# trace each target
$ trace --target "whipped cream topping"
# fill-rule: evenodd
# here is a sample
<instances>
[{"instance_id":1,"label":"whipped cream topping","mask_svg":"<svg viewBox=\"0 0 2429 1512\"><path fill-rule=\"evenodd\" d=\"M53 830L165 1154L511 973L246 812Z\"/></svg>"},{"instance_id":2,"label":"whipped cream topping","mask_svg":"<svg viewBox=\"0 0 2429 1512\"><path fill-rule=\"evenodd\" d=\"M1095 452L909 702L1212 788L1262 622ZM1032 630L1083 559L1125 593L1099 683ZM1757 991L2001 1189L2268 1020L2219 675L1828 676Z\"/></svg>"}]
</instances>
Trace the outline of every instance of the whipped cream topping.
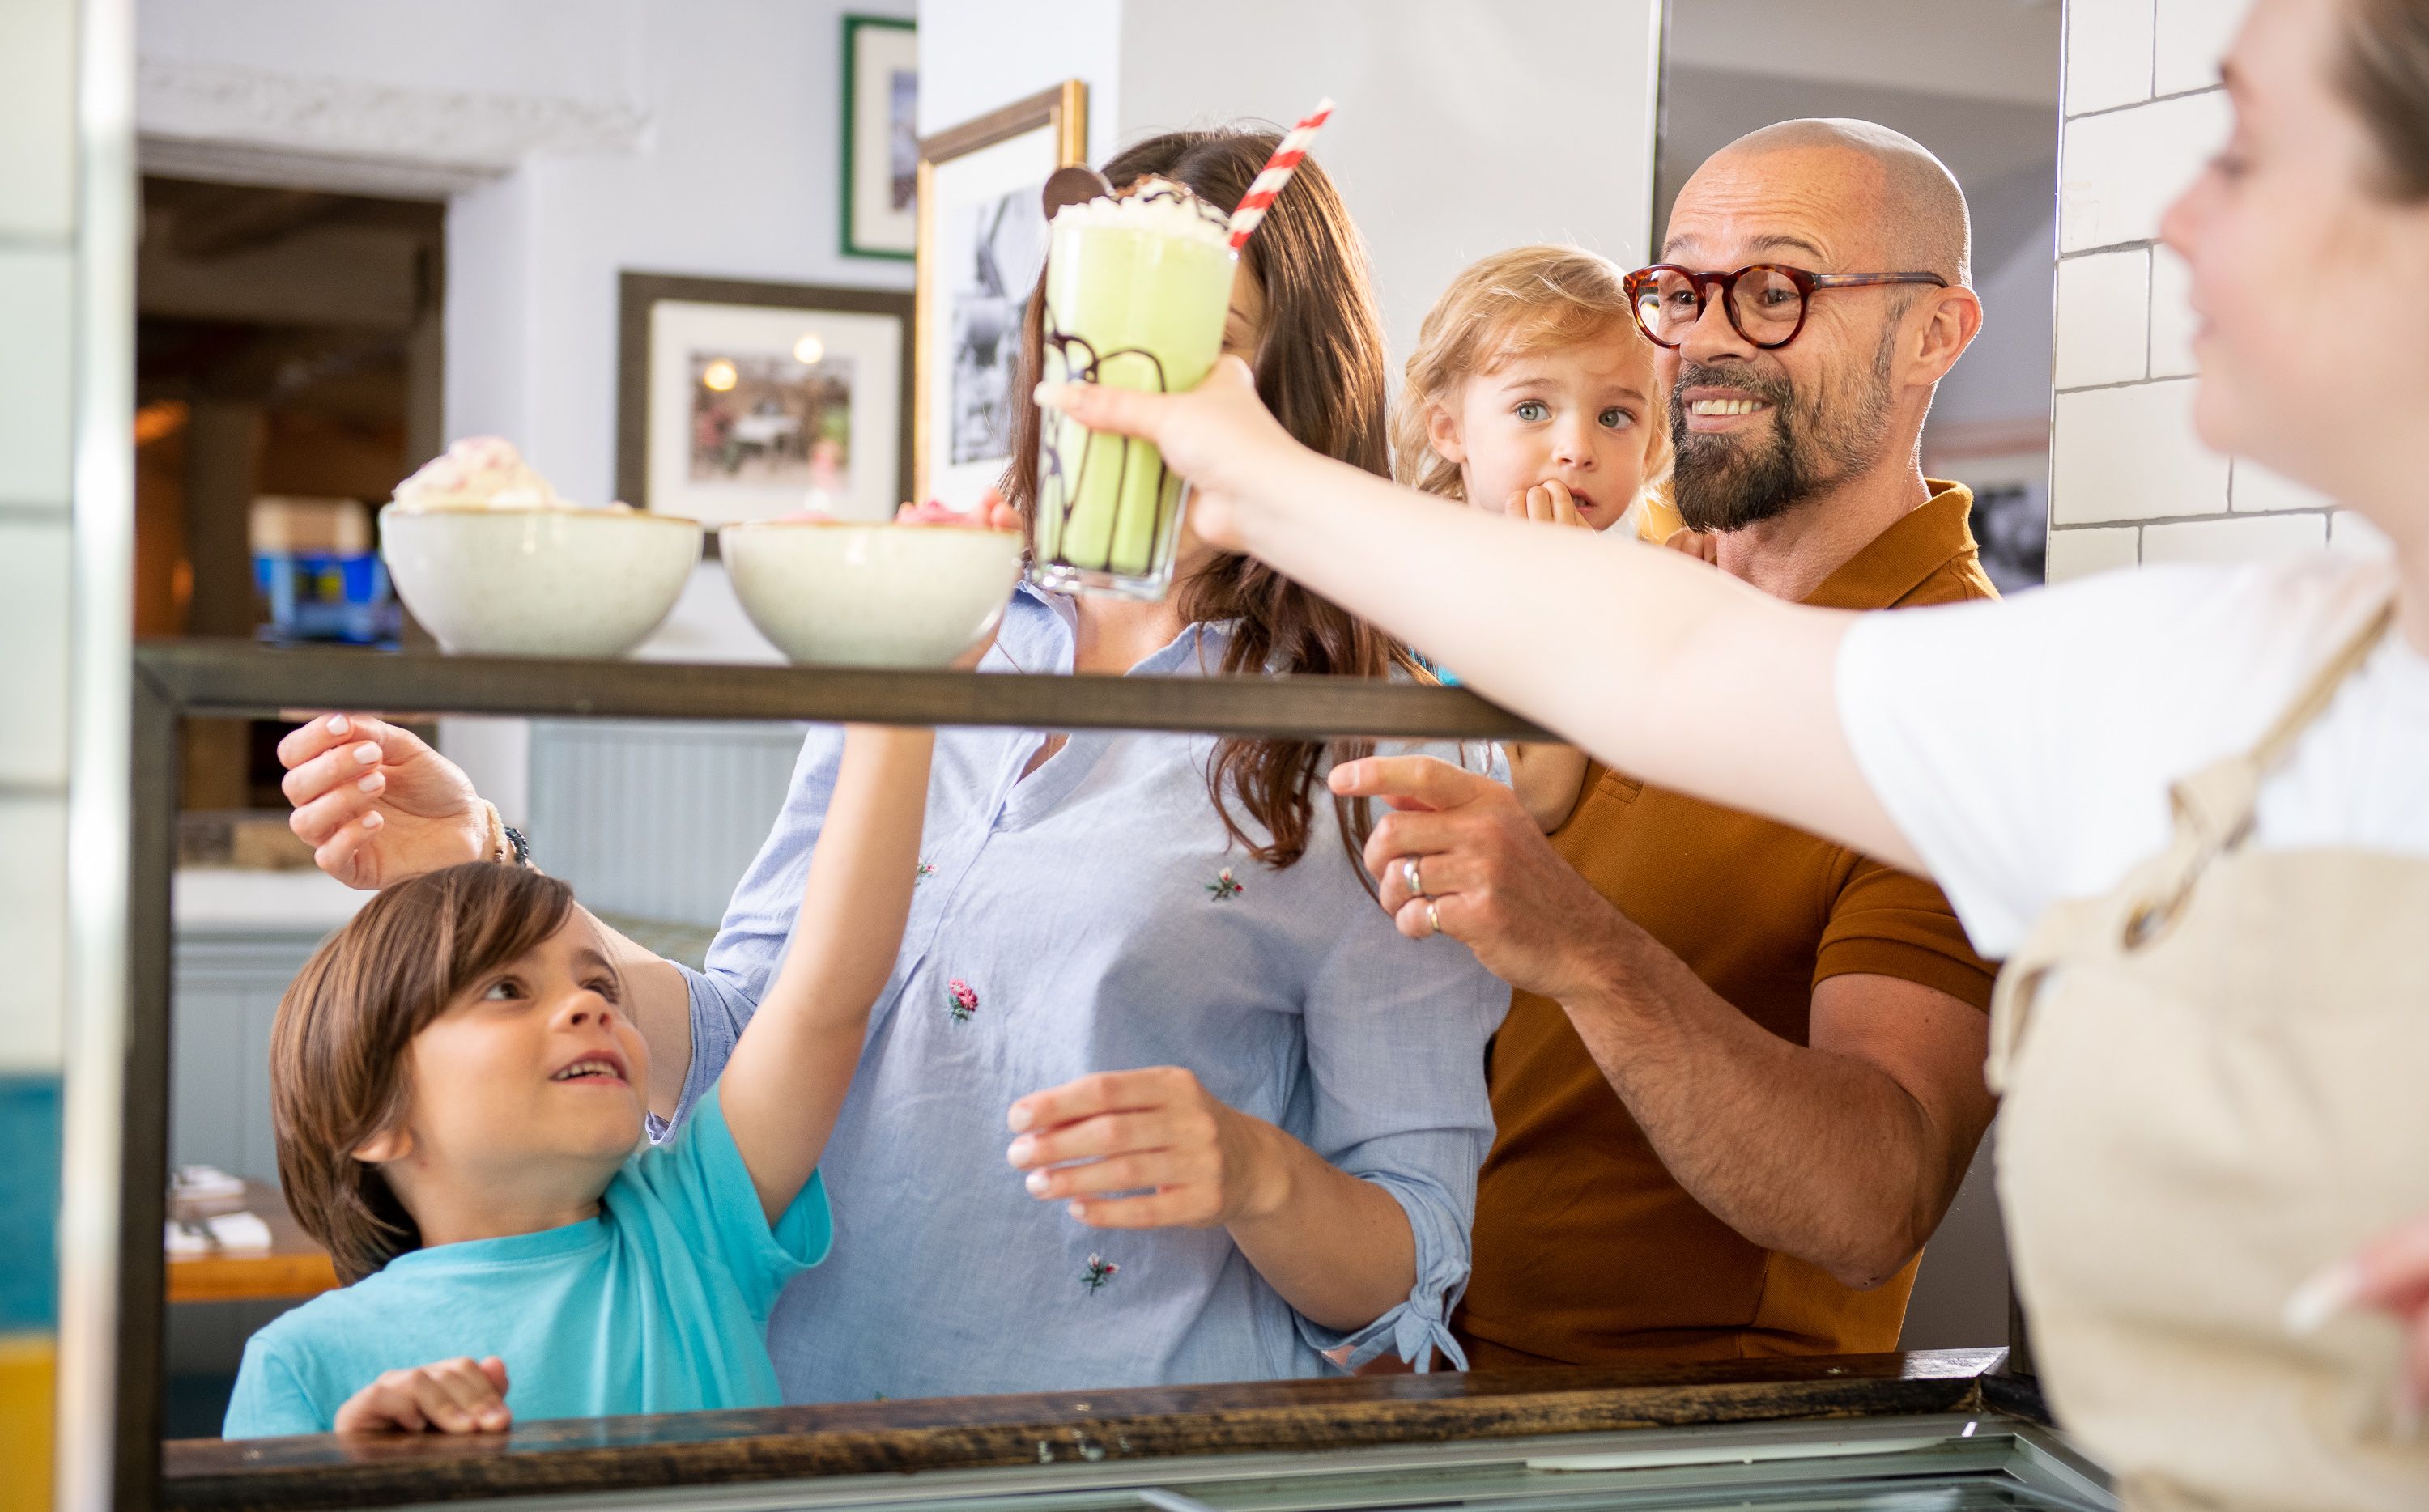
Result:
<instances>
[{"instance_id":1,"label":"whipped cream topping","mask_svg":"<svg viewBox=\"0 0 2429 1512\"><path fill-rule=\"evenodd\" d=\"M513 443L498 436L458 438L442 455L433 459L396 485L392 496L396 504L418 509L571 509L583 507L560 497L551 484L525 462Z\"/></svg>"},{"instance_id":2,"label":"whipped cream topping","mask_svg":"<svg viewBox=\"0 0 2429 1512\"><path fill-rule=\"evenodd\" d=\"M1055 215L1052 225L1131 230L1199 241L1215 246L1229 246L1229 217L1181 186L1157 176L1144 181L1125 194L1066 205Z\"/></svg>"}]
</instances>

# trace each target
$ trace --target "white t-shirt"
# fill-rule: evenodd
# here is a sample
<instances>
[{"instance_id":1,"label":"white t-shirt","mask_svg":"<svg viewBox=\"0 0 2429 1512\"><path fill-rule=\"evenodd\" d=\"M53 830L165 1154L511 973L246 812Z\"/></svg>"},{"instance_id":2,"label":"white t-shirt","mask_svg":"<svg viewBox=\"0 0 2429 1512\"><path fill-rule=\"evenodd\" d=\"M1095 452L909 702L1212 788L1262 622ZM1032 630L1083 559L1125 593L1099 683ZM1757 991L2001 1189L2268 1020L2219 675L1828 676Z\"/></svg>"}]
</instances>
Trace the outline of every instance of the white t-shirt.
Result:
<instances>
[{"instance_id":1,"label":"white t-shirt","mask_svg":"<svg viewBox=\"0 0 2429 1512\"><path fill-rule=\"evenodd\" d=\"M1978 950L1993 959L2009 955L2055 901L2107 893L2170 840L2170 784L2222 757L2251 748L2393 586L2386 564L2323 556L2248 568L2173 567L2107 575L2008 600L1866 616L1844 639L1837 668L1839 711L1859 764L1891 815L1942 884ZM2348 847L2429 857L2429 664L2397 629L2352 679L2262 788L2253 843L2266 847Z\"/></svg>"}]
</instances>

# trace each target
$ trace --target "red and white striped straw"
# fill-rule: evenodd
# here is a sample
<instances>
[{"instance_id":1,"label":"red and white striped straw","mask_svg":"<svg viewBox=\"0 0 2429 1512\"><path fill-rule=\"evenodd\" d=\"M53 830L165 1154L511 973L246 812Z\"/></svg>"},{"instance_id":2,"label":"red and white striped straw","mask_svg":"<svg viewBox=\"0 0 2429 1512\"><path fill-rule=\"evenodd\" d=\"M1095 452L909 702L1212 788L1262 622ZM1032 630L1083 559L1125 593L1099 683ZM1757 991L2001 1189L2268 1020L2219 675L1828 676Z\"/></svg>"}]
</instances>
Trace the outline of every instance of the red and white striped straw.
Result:
<instances>
[{"instance_id":1,"label":"red and white striped straw","mask_svg":"<svg viewBox=\"0 0 2429 1512\"><path fill-rule=\"evenodd\" d=\"M1330 97L1320 100L1315 108L1286 134L1232 214L1230 223L1230 245L1235 252L1246 243L1309 150L1309 146L1334 108Z\"/></svg>"}]
</instances>

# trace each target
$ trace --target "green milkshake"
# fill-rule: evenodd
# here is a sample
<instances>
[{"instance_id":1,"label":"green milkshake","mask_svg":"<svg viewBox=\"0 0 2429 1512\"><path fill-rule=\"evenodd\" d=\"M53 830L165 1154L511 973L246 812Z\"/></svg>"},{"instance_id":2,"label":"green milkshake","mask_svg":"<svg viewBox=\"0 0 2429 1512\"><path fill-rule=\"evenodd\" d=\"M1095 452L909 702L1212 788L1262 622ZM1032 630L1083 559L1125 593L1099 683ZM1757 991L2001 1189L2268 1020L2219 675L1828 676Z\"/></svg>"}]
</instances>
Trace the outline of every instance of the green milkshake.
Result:
<instances>
[{"instance_id":1,"label":"green milkshake","mask_svg":"<svg viewBox=\"0 0 2429 1512\"><path fill-rule=\"evenodd\" d=\"M1092 381L1134 389L1189 390L1204 378L1219 355L1237 255L1230 248L1225 217L1177 186L1152 179L1128 196L1067 205L1052 221L1046 279L1044 375L1049 382ZM1066 416L1049 415L1042 446L1032 579L1046 587L1161 600L1169 585L1178 540L1182 485L1149 442L1092 434Z\"/></svg>"}]
</instances>

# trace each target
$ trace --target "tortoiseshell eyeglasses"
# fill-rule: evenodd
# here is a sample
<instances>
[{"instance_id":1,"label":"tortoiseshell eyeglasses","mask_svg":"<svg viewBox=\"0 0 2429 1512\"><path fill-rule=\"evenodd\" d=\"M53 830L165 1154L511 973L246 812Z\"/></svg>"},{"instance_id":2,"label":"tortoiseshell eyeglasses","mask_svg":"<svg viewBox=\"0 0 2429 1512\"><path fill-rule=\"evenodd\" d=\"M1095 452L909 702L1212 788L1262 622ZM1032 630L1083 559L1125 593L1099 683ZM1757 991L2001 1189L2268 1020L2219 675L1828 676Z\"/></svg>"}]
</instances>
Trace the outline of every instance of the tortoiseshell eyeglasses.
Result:
<instances>
[{"instance_id":1,"label":"tortoiseshell eyeglasses","mask_svg":"<svg viewBox=\"0 0 2429 1512\"><path fill-rule=\"evenodd\" d=\"M1731 272L1697 271L1674 264L1656 264L1628 274L1625 282L1638 326L1646 337L1665 349L1677 349L1703 315L1711 288L1718 286L1731 327L1748 343L1761 350L1776 350L1790 344L1802 330L1811 295L1818 290L1923 283L1946 288L1949 280L1933 272L1818 273L1788 266L1757 263Z\"/></svg>"}]
</instances>

